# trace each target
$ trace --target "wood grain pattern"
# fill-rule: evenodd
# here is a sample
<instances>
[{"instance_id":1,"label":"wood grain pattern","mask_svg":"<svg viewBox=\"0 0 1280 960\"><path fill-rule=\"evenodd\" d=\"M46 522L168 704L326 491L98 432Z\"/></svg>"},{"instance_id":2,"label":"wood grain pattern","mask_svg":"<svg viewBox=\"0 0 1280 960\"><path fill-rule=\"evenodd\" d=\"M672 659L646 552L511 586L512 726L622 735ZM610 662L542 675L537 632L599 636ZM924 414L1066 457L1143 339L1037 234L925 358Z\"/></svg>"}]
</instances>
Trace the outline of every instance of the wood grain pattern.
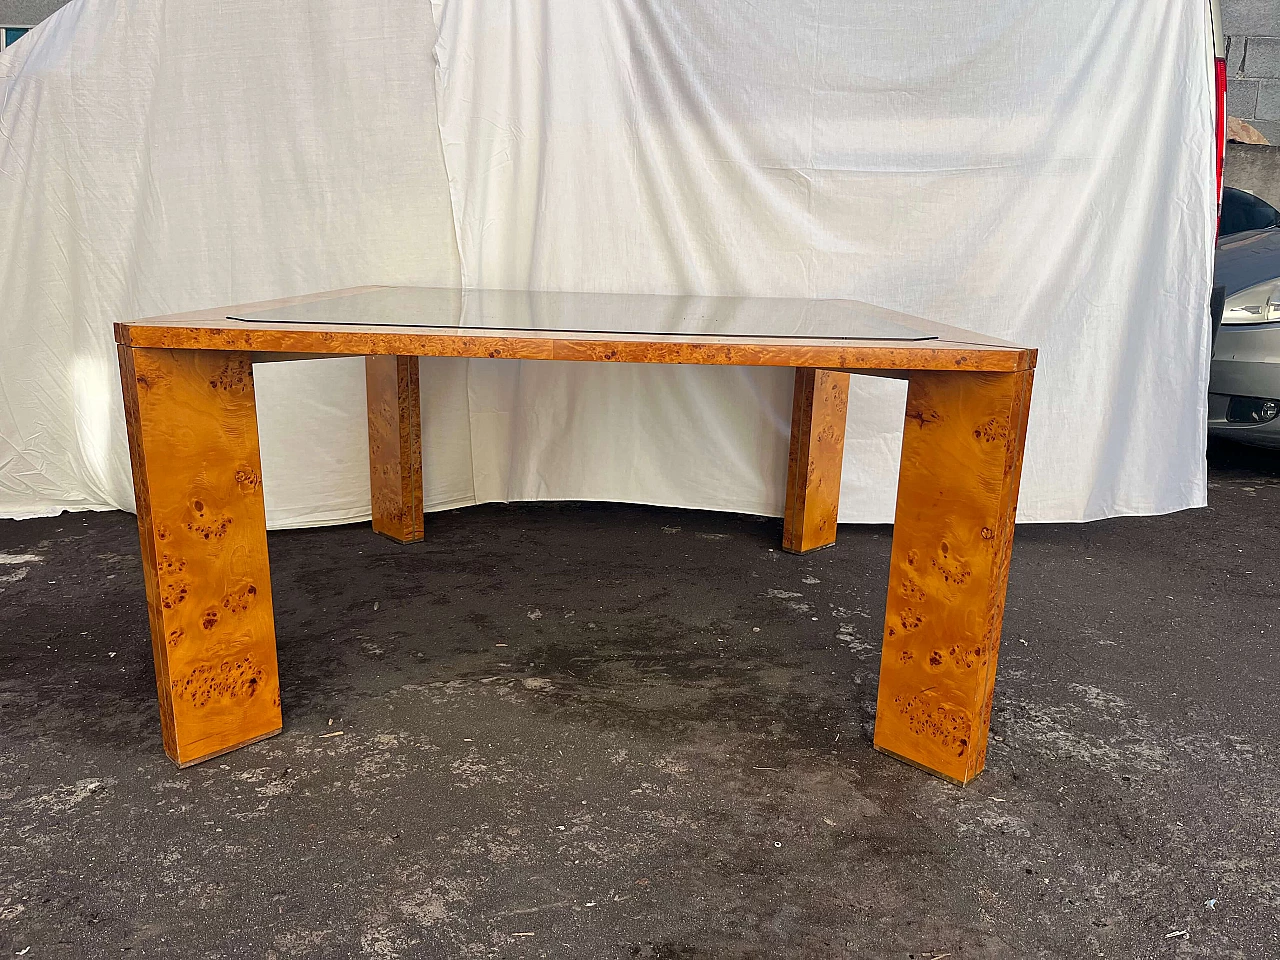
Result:
<instances>
[{"instance_id":1,"label":"wood grain pattern","mask_svg":"<svg viewBox=\"0 0 1280 960\"><path fill-rule=\"evenodd\" d=\"M164 744L169 756L184 767L270 735L282 728L252 368L248 355L122 348L119 352Z\"/></svg>"},{"instance_id":2,"label":"wood grain pattern","mask_svg":"<svg viewBox=\"0 0 1280 960\"><path fill-rule=\"evenodd\" d=\"M251 314L296 304L346 297L378 288L361 287L249 304L235 305L116 324L116 342L137 347L245 351L261 355L278 354L345 356L350 355L437 356L578 361L676 363L879 370L946 370L1013 371L1034 367L1034 351L938 324L927 326L955 332L956 340L819 341L796 338L577 333L558 331L518 331L317 325L309 328L295 324L227 321L226 316Z\"/></svg>"},{"instance_id":3,"label":"wood grain pattern","mask_svg":"<svg viewBox=\"0 0 1280 960\"><path fill-rule=\"evenodd\" d=\"M339 329L227 329L215 326L183 328L133 323L117 325L117 341L139 347L170 348L334 356L363 355L435 356L576 361L811 367L872 370L887 369L931 370L1014 371L1031 367L1034 351L1017 348L995 348L926 340L909 346L901 341L867 341L828 343L776 339L756 342L745 339L726 342L616 335L513 334L497 332L437 333Z\"/></svg>"},{"instance_id":4,"label":"wood grain pattern","mask_svg":"<svg viewBox=\"0 0 1280 960\"><path fill-rule=\"evenodd\" d=\"M804 553L835 543L849 390L849 373L798 367L795 377L783 534L783 549L793 553Z\"/></svg>"},{"instance_id":5,"label":"wood grain pattern","mask_svg":"<svg viewBox=\"0 0 1280 960\"><path fill-rule=\"evenodd\" d=\"M891 564L874 746L963 785L983 770L1032 381L1031 371L1012 374L913 374L909 385Z\"/></svg>"},{"instance_id":6,"label":"wood grain pattern","mask_svg":"<svg viewBox=\"0 0 1280 960\"><path fill-rule=\"evenodd\" d=\"M424 514L421 441L421 418L418 356L371 356L366 358L366 379L373 530L401 543L415 542L424 539Z\"/></svg>"}]
</instances>

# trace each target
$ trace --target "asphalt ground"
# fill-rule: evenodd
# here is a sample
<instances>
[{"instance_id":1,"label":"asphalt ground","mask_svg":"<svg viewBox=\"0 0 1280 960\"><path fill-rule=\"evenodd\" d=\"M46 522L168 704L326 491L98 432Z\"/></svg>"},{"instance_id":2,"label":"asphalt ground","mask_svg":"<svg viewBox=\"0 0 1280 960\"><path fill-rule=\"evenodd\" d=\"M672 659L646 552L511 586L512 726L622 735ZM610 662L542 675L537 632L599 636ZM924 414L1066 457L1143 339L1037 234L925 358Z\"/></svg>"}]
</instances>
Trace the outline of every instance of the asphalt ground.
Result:
<instances>
[{"instance_id":1,"label":"asphalt ground","mask_svg":"<svg viewBox=\"0 0 1280 960\"><path fill-rule=\"evenodd\" d=\"M428 515L425 543L399 547L359 525L269 535L284 715L280 736L179 771L161 749L135 518L119 512L0 523L0 956L47 957L805 958L1272 957L1280 955L1280 805L1277 610L1280 605L1280 455L1220 444L1210 448L1210 508L1170 516L1017 529L987 771L960 789L871 749L890 528L842 526L836 547L800 558L781 552L779 520L599 503L496 505Z\"/></svg>"}]
</instances>

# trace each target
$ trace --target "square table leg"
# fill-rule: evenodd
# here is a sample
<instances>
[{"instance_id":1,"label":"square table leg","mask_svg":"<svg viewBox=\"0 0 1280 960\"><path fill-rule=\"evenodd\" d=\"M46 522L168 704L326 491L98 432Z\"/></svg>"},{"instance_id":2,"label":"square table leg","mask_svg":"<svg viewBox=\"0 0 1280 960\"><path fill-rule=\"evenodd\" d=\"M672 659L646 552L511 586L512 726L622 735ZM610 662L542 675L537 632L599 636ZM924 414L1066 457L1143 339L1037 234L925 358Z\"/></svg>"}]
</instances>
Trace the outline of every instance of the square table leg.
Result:
<instances>
[{"instance_id":1,"label":"square table leg","mask_svg":"<svg viewBox=\"0 0 1280 960\"><path fill-rule=\"evenodd\" d=\"M963 785L977 775L984 766L1033 372L1012 373L912 372L908 393L894 533L874 743L880 749Z\"/></svg>"},{"instance_id":2,"label":"square table leg","mask_svg":"<svg viewBox=\"0 0 1280 960\"><path fill-rule=\"evenodd\" d=\"M366 357L366 381L372 512L374 531L402 543L424 540L424 514L421 441L421 415L419 385L419 359L415 356L378 355Z\"/></svg>"},{"instance_id":3,"label":"square table leg","mask_svg":"<svg viewBox=\"0 0 1280 960\"><path fill-rule=\"evenodd\" d=\"M164 746L170 757L182 767L277 733L282 724L252 368L248 353L132 348L120 345L119 353Z\"/></svg>"},{"instance_id":4,"label":"square table leg","mask_svg":"<svg viewBox=\"0 0 1280 960\"><path fill-rule=\"evenodd\" d=\"M794 553L806 553L835 543L849 388L849 374L812 368L796 368L783 533L783 550Z\"/></svg>"}]
</instances>

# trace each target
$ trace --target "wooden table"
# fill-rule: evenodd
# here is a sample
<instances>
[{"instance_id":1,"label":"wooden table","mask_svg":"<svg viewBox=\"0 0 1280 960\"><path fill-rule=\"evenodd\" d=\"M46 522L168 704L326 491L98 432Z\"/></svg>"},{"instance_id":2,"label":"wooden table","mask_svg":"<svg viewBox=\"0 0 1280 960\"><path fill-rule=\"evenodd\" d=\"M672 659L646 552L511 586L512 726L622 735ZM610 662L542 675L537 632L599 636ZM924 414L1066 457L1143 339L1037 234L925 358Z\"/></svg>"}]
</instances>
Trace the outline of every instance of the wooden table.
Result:
<instances>
[{"instance_id":1,"label":"wooden table","mask_svg":"<svg viewBox=\"0 0 1280 960\"><path fill-rule=\"evenodd\" d=\"M834 543L850 373L909 380L874 738L875 747L958 783L970 781L984 766L1035 351L853 301L564 294L373 286L117 324L116 328L165 750L180 766L195 763L278 733L282 722L253 378L254 362L357 355L366 357L373 528L403 543L424 538L418 356L792 367L795 381L782 546L802 554Z\"/></svg>"}]
</instances>

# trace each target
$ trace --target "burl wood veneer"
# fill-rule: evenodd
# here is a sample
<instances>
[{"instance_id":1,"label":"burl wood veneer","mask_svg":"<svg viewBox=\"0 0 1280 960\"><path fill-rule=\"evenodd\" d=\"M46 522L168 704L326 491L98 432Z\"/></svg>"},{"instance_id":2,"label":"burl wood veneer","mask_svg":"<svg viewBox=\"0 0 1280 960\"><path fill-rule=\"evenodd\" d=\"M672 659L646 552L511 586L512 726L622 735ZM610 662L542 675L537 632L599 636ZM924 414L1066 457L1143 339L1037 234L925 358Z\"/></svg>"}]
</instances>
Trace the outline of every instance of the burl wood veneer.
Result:
<instances>
[{"instance_id":1,"label":"burl wood veneer","mask_svg":"<svg viewBox=\"0 0 1280 960\"><path fill-rule=\"evenodd\" d=\"M806 553L835 543L849 388L849 373L800 367L795 376L783 533L783 549L793 553Z\"/></svg>"},{"instance_id":2,"label":"burl wood veneer","mask_svg":"<svg viewBox=\"0 0 1280 960\"><path fill-rule=\"evenodd\" d=\"M421 414L419 384L419 359L415 356L370 356L365 359L371 487L372 522L374 530L401 543L421 541L424 536L424 512L421 443Z\"/></svg>"},{"instance_id":3,"label":"burl wood veneer","mask_svg":"<svg viewBox=\"0 0 1280 960\"><path fill-rule=\"evenodd\" d=\"M248 354L119 348L164 747L180 766L195 762L277 733L282 725L252 369Z\"/></svg>"},{"instance_id":4,"label":"burl wood veneer","mask_svg":"<svg viewBox=\"0 0 1280 960\"><path fill-rule=\"evenodd\" d=\"M878 696L875 746L963 785L977 775L984 765L1032 381L1030 370L1013 374L913 373L908 392Z\"/></svg>"},{"instance_id":5,"label":"burl wood veneer","mask_svg":"<svg viewBox=\"0 0 1280 960\"><path fill-rule=\"evenodd\" d=\"M117 325L164 743L178 764L196 762L280 731L281 717L251 363L346 355L366 355L373 528L404 543L423 538L423 518L418 356L784 366L796 370L783 540L785 550L801 553L834 543L850 373L909 379L874 746L961 784L983 768L1036 351L910 318L901 319L935 338L917 341L709 335L705 332L614 332L494 328L326 325L226 319L259 310L359 296L368 287ZM641 300L618 305L624 314Z\"/></svg>"}]
</instances>

